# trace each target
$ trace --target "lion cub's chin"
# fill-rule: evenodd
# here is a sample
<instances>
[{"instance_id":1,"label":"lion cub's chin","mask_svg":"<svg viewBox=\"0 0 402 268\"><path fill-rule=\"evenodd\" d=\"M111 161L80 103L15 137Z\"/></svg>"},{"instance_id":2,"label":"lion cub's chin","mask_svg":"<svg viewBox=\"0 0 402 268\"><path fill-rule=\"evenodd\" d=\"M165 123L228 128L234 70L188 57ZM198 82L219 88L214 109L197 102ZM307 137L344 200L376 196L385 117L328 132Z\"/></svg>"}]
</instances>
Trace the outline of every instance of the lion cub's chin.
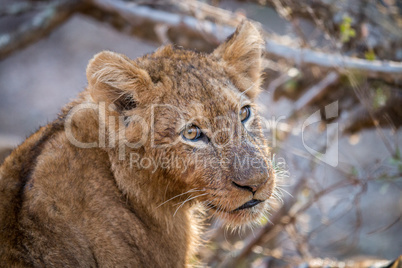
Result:
<instances>
[{"instance_id":1,"label":"lion cub's chin","mask_svg":"<svg viewBox=\"0 0 402 268\"><path fill-rule=\"evenodd\" d=\"M252 207L239 210L227 211L220 211L214 208L214 215L224 221L224 224L231 228L237 228L245 226L259 225L263 217L268 218L268 211L269 207L267 201L258 204Z\"/></svg>"}]
</instances>

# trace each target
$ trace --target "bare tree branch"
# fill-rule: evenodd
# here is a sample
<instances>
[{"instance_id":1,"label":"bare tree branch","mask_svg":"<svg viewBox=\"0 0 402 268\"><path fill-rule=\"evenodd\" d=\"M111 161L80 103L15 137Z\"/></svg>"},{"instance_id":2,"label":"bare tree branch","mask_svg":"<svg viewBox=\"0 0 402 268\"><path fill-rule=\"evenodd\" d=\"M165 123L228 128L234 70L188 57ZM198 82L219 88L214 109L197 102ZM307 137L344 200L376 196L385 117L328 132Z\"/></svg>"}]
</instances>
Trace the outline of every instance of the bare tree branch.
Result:
<instances>
[{"instance_id":1,"label":"bare tree branch","mask_svg":"<svg viewBox=\"0 0 402 268\"><path fill-rule=\"evenodd\" d=\"M382 78L386 80L390 80L398 84L402 83L402 63L390 61L380 61L378 60L372 61L344 56L339 54L332 54L311 50L313 49L291 47L277 42L277 41L266 39L266 43L267 53L277 57L284 58L288 60L293 61L299 65L306 64L317 66L322 68L335 69L342 73L352 71L364 73L369 77L376 78Z\"/></svg>"},{"instance_id":2,"label":"bare tree branch","mask_svg":"<svg viewBox=\"0 0 402 268\"><path fill-rule=\"evenodd\" d=\"M315 101L322 96L323 96L330 86L337 82L339 78L339 74L335 72L330 72L326 77L317 84L312 87L309 89L307 91L302 97L298 99L294 106L294 111L296 112Z\"/></svg>"},{"instance_id":3,"label":"bare tree branch","mask_svg":"<svg viewBox=\"0 0 402 268\"><path fill-rule=\"evenodd\" d=\"M10 55L18 50L28 46L51 33L53 29L57 27L67 20L79 6L79 1L73 0L63 0L54 2L45 7L46 8L37 14L29 21L23 24L14 32L0 35L0 60ZM20 7L25 11L30 8L26 5Z\"/></svg>"},{"instance_id":4,"label":"bare tree branch","mask_svg":"<svg viewBox=\"0 0 402 268\"><path fill-rule=\"evenodd\" d=\"M151 29L160 24L165 24L172 30L180 32L184 30L193 35L200 36L204 39L198 41L203 42L198 48L209 50L221 42L236 29L234 25L240 20L233 14L234 21L230 24L219 24L211 21L220 21L220 17L228 18L228 11L216 8L215 7L214 11L203 15L209 20L200 20L192 16L168 12L147 6L143 6L133 3L129 3L117 0L116 1L106 0L91 0L92 5L101 10L112 12L121 17L133 27L139 27L146 25ZM335 70L341 73L354 72L359 72L363 73L369 77L384 79L398 84L402 84L402 63L390 61L372 61L344 56L340 54L333 54L317 51L310 49L291 46L280 41L276 40L266 34L266 55L269 57L283 58L299 65L309 65L316 66L330 70ZM183 46L187 47L188 43L180 41L181 39L173 40ZM197 7L202 8L201 6L206 4L198 3ZM203 8L205 12L209 12L207 8ZM175 1L170 3L175 6ZM182 3L180 8L187 3ZM189 5L188 9L193 8ZM153 27L149 27L150 23ZM153 36L157 36L154 32Z\"/></svg>"},{"instance_id":5,"label":"bare tree branch","mask_svg":"<svg viewBox=\"0 0 402 268\"><path fill-rule=\"evenodd\" d=\"M94 14L93 8L108 13L112 12L134 28L133 33L149 39L158 40L158 35L155 31L160 24L168 25L171 41L183 46L204 50L211 50L235 30L235 25L239 23L243 17L222 9L212 8L208 5L200 2L195 3L189 2L169 1L170 5L176 7L171 9L187 13L180 14L159 10L157 4L152 7L137 4L133 2L102 0L87 0L91 7L86 9L88 14ZM369 77L381 78L398 84L402 83L402 64L398 62L386 61L372 61L316 51L311 49L294 47L274 39L266 34L266 57L273 57L282 58L300 65L311 65L329 69L335 69L339 72L359 71L364 73ZM65 21L73 12L78 10L78 0L74 1L63 0L53 3L27 23L21 26L16 32L0 36L0 58L4 58L11 53L32 43L49 34L52 30ZM153 1L141 1L152 5ZM151 33L144 34L142 30L151 31ZM181 37L188 35L187 39ZM187 14L195 14L195 17Z\"/></svg>"},{"instance_id":6,"label":"bare tree branch","mask_svg":"<svg viewBox=\"0 0 402 268\"><path fill-rule=\"evenodd\" d=\"M6 6L6 5L1 8L0 11L0 16L13 15L19 15L29 11L31 11L44 6L43 4L38 5L33 3L27 2L19 2Z\"/></svg>"},{"instance_id":7,"label":"bare tree branch","mask_svg":"<svg viewBox=\"0 0 402 268\"><path fill-rule=\"evenodd\" d=\"M348 51L361 56L368 49L375 49L377 55L381 58L393 59L396 55L396 48L400 47L402 43L402 37L400 16L402 9L402 5L396 1L367 1L361 0L337 2L338 1L314 0L307 0L303 1L293 0L247 0L258 4L267 5L275 8L280 15L293 24L299 20L309 21L316 25L322 32L326 39L330 39L334 48L341 47L343 52ZM350 40L343 42L339 42L342 34L341 26L345 17L351 18L351 26L356 34L351 36ZM303 38L304 32L296 30L297 34Z\"/></svg>"}]
</instances>

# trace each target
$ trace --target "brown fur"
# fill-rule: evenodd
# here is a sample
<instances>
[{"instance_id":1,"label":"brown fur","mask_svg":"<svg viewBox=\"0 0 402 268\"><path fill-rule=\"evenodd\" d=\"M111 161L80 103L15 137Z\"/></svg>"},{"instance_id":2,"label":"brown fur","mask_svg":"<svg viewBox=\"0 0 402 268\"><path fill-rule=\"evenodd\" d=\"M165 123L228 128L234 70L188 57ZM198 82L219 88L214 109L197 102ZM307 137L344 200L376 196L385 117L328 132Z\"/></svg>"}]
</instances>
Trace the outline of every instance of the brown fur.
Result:
<instances>
[{"instance_id":1,"label":"brown fur","mask_svg":"<svg viewBox=\"0 0 402 268\"><path fill-rule=\"evenodd\" d=\"M261 80L261 49L263 41L253 24L244 21L231 38L210 54L206 55L167 46L134 61L114 52L101 52L90 61L87 69L88 87L77 100L69 104L56 121L42 128L11 153L0 168L0 266L5 267L97 267L184 267L197 246L199 222L197 209L209 210L232 226L239 226L257 221L264 214L268 201L248 209L234 210L254 198L264 201L270 198L275 184L266 144L252 100L256 97ZM201 128L209 140L193 142L184 140L179 133L187 123L193 123ZM243 105L251 105L252 116L243 126L237 114ZM235 167L234 163L239 155L241 160L249 159L260 160L267 165ZM138 160L150 159L161 161L156 168L140 166ZM107 133L103 140L99 134L99 128ZM76 111L83 104L90 106ZM139 147L132 145L141 140Z\"/></svg>"}]
</instances>

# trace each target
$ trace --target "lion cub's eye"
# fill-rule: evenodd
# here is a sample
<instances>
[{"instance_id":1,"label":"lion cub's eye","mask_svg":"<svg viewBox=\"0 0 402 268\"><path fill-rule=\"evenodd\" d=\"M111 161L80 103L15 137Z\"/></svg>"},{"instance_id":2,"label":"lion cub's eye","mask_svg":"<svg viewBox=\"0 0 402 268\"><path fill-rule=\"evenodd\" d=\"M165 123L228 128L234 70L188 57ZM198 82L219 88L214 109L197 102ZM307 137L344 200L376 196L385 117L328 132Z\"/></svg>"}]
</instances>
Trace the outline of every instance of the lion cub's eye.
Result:
<instances>
[{"instance_id":1,"label":"lion cub's eye","mask_svg":"<svg viewBox=\"0 0 402 268\"><path fill-rule=\"evenodd\" d=\"M251 109L249 105L245 105L247 106L242 107L239 113L239 115L241 122L244 122L248 120L251 114Z\"/></svg>"},{"instance_id":2,"label":"lion cub's eye","mask_svg":"<svg viewBox=\"0 0 402 268\"><path fill-rule=\"evenodd\" d=\"M200 128L194 125L188 125L182 132L182 136L187 140L193 141L197 141L198 139L202 137L203 134Z\"/></svg>"}]
</instances>

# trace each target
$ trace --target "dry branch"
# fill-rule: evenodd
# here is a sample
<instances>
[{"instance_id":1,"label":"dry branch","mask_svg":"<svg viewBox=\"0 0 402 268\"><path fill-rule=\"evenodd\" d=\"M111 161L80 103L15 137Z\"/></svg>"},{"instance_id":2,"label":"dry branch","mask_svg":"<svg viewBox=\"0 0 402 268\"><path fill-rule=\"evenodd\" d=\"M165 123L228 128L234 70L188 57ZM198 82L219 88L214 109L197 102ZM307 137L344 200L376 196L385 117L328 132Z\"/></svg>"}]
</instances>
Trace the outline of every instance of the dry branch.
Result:
<instances>
[{"instance_id":1,"label":"dry branch","mask_svg":"<svg viewBox=\"0 0 402 268\"><path fill-rule=\"evenodd\" d=\"M131 2L116 0L87 0L88 7L85 12L99 19L104 17L93 15L98 11L117 16L133 28L133 33L152 40L158 40L158 35L155 31L161 24L168 27L170 41L182 46L208 51L215 47L234 31L235 27L243 17L222 9L214 8L206 4L198 2L188 2L170 1L164 4L151 6L141 5ZM317 51L310 49L291 46L281 41L275 40L270 36L266 35L266 57L282 58L300 65L309 65L340 72L356 71L364 73L369 77L381 78L398 84L402 84L402 64L398 62L384 61L372 61ZM67 19L74 11L78 11L78 1L71 1L66 0L54 2L39 13L30 21L22 25L16 32L0 36L0 58L3 58L15 51L28 45L42 38ZM166 5L170 6L169 10L178 11L182 13L166 12ZM153 1L141 1L141 3L153 4ZM187 39L182 37L187 35Z\"/></svg>"},{"instance_id":2,"label":"dry branch","mask_svg":"<svg viewBox=\"0 0 402 268\"><path fill-rule=\"evenodd\" d=\"M35 10L37 7L35 4L27 2L17 2L19 3L12 4L8 6L3 6L0 10L0 18L1 16L12 15L19 15L25 13L29 11Z\"/></svg>"},{"instance_id":3,"label":"dry branch","mask_svg":"<svg viewBox=\"0 0 402 268\"><path fill-rule=\"evenodd\" d=\"M300 110L318 99L324 95L329 88L329 87L335 83L339 80L339 76L340 75L335 72L330 72L325 78L320 81L320 82L309 89L298 99L294 105L294 112L298 112Z\"/></svg>"},{"instance_id":4,"label":"dry branch","mask_svg":"<svg viewBox=\"0 0 402 268\"><path fill-rule=\"evenodd\" d=\"M357 133L363 129L373 128L378 127L390 127L393 129L397 129L402 126L402 93L395 88L395 93L390 96L387 100L385 104L381 107L372 111L370 105L366 105L358 106L352 110L351 110L347 120L344 125L343 133L348 134L352 134ZM393 146L388 145L390 152L394 152Z\"/></svg>"},{"instance_id":5,"label":"dry branch","mask_svg":"<svg viewBox=\"0 0 402 268\"><path fill-rule=\"evenodd\" d=\"M56 1L51 3L38 13L29 21L23 24L14 32L0 35L0 60L10 55L17 50L24 48L48 35L57 27L67 20L79 6L79 1L64 0L62 1ZM26 11L30 9L30 7L26 5L22 5L19 7ZM18 14L18 9L15 13ZM6 14L6 11L2 12Z\"/></svg>"},{"instance_id":6,"label":"dry branch","mask_svg":"<svg viewBox=\"0 0 402 268\"><path fill-rule=\"evenodd\" d=\"M339 54L331 54L312 50L312 49L292 47L287 45L281 44L274 40L266 39L267 54L277 57L284 58L288 60L293 61L299 65L306 64L328 69L335 69L342 73L346 73L350 71L363 73L372 78L380 78L394 82L399 84L402 83L402 63L391 61L380 61L378 60L372 61L344 56Z\"/></svg>"},{"instance_id":7,"label":"dry branch","mask_svg":"<svg viewBox=\"0 0 402 268\"><path fill-rule=\"evenodd\" d=\"M200 20L192 16L168 12L157 9L158 7L141 6L134 3L129 3L121 1L101 0L92 0L91 3L95 8L108 12L112 12L116 15L121 17L133 27L141 27L145 25L150 29L154 29L157 25L164 24L168 26L170 30L183 33L183 29L188 34L203 37L202 44L197 47L199 49L208 50L222 41L235 30L234 26L240 19L233 14L233 23L227 25L228 11L216 8L212 12L202 15L209 20ZM322 69L335 70L341 73L353 72L357 71L363 73L369 77L379 78L399 84L402 84L402 63L390 61L372 61L344 56L339 54L327 53L306 48L295 47L273 39L266 33L266 56L271 57L282 58L300 65L306 65L317 66ZM196 7L202 9L204 13L209 12L208 9L201 6L207 4L198 3ZM183 43L180 38L174 41L183 46L188 47L188 43L184 42ZM215 23L215 21L220 22L225 17L226 24ZM184 2L177 9L183 9ZM169 4L176 5L175 1ZM188 9L194 8L190 5ZM153 27L149 27L150 23Z\"/></svg>"},{"instance_id":8,"label":"dry branch","mask_svg":"<svg viewBox=\"0 0 402 268\"><path fill-rule=\"evenodd\" d=\"M157 35L154 30L160 25L166 25L169 29L170 33L169 38L176 39L171 36L182 35L176 40L169 40L182 46L207 51L215 47L234 31L235 27L217 24L207 20L200 20L192 16L184 14L178 14L157 9L158 8L120 1L104 0L91 0L90 3L97 9L103 12L112 13L116 16L120 17L133 28L133 33L145 38L154 40ZM192 37L197 36L201 45L195 46L186 39L186 36ZM93 14L93 9L88 9L89 14ZM153 31L153 33L148 32L144 33L144 31ZM99 19L103 20L103 16Z\"/></svg>"},{"instance_id":9,"label":"dry branch","mask_svg":"<svg viewBox=\"0 0 402 268\"><path fill-rule=\"evenodd\" d=\"M295 0L248 0L248 1L270 6L276 9L277 13L293 24L299 21L309 21L319 29L322 35L331 40L333 47L341 46L343 51L356 53L362 56L369 49L375 50L376 54L381 58L394 59L397 57L397 50L402 44L402 31L400 31L402 24L400 18L402 6L396 1L370 1L362 0L344 1L341 3L338 1L314 0L307 0L303 1ZM345 17L351 18L351 26L356 34L351 37L349 41L339 42L342 35L341 27ZM308 43L310 38L303 38L304 34L309 34L300 29L295 29L296 33Z\"/></svg>"}]
</instances>

